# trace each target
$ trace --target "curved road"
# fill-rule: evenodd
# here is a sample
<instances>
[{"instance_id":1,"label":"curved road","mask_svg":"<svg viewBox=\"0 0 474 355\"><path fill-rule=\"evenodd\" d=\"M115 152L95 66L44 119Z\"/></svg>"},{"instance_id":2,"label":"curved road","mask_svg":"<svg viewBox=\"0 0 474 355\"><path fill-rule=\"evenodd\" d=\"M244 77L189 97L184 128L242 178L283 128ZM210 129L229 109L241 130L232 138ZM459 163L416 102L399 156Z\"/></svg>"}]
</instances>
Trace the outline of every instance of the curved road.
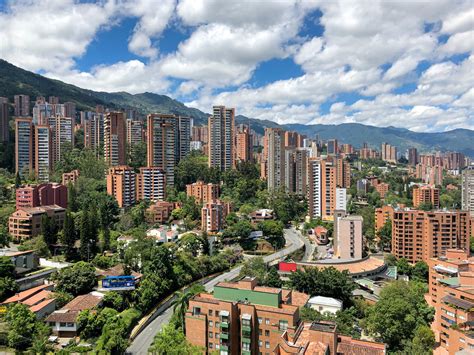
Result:
<instances>
[{"instance_id":1,"label":"curved road","mask_svg":"<svg viewBox=\"0 0 474 355\"><path fill-rule=\"evenodd\" d=\"M135 354L139 355L146 354L153 341L153 339L156 334L163 326L169 322L173 312L172 307L173 297L162 305L158 310L159 315L144 329L137 335L127 350L127 354ZM280 259L302 247L305 239L300 233L293 228L285 229L284 234L287 246L283 249L273 254L264 257L264 261L268 263ZM241 265L225 273L218 276L204 284L205 289L208 291L212 291L213 287L218 283L227 280L231 280L237 277L241 269Z\"/></svg>"}]
</instances>

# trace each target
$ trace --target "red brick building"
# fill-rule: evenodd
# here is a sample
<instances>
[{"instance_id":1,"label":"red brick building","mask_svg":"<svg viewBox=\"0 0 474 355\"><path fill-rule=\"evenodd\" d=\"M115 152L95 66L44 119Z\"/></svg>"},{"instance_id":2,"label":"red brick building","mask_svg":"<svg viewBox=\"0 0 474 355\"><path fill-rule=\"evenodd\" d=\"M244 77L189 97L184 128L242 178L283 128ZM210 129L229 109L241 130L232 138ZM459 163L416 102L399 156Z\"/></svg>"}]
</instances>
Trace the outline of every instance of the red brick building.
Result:
<instances>
[{"instance_id":1,"label":"red brick building","mask_svg":"<svg viewBox=\"0 0 474 355\"><path fill-rule=\"evenodd\" d=\"M74 170L68 173L63 173L62 176L62 184L66 186L70 183L75 184L80 174L79 170Z\"/></svg>"},{"instance_id":2,"label":"red brick building","mask_svg":"<svg viewBox=\"0 0 474 355\"><path fill-rule=\"evenodd\" d=\"M433 258L428 261L429 267L429 295L428 300L431 306L435 307L435 318L432 324L432 328L439 343L441 348L445 349L449 354L456 354L464 350L466 354L474 353L474 257L469 257L469 253L463 250L457 250L454 249L446 251L445 255L438 258Z\"/></svg>"},{"instance_id":3,"label":"red brick building","mask_svg":"<svg viewBox=\"0 0 474 355\"><path fill-rule=\"evenodd\" d=\"M469 250L469 241L472 231L472 222L468 212L464 211L425 211L406 209L399 209L394 211L392 223L392 254L399 258L406 258L409 262L414 263L421 260L427 262L431 258L443 255L447 249L456 249Z\"/></svg>"},{"instance_id":4,"label":"red brick building","mask_svg":"<svg viewBox=\"0 0 474 355\"><path fill-rule=\"evenodd\" d=\"M431 204L435 209L439 208L440 204L440 190L433 186L419 186L415 185L413 189L413 207L416 208L423 204Z\"/></svg>"},{"instance_id":5,"label":"red brick building","mask_svg":"<svg viewBox=\"0 0 474 355\"><path fill-rule=\"evenodd\" d=\"M25 185L16 189L16 209L31 207L37 207L51 205L57 205L67 209L67 187L61 184L53 183L45 183L47 184L33 185Z\"/></svg>"},{"instance_id":6,"label":"red brick building","mask_svg":"<svg viewBox=\"0 0 474 355\"><path fill-rule=\"evenodd\" d=\"M218 232L223 229L225 221L226 216L231 212L230 204L219 200L214 200L207 203L202 207L201 212L201 229L204 231L213 233Z\"/></svg>"},{"instance_id":7,"label":"red brick building","mask_svg":"<svg viewBox=\"0 0 474 355\"><path fill-rule=\"evenodd\" d=\"M207 184L202 181L198 181L191 184L186 185L186 190L187 196L191 196L195 198L197 203L206 203L219 198L220 188L219 184L215 184L209 183Z\"/></svg>"},{"instance_id":8,"label":"red brick building","mask_svg":"<svg viewBox=\"0 0 474 355\"><path fill-rule=\"evenodd\" d=\"M230 354L271 354L279 342L282 334L286 332L293 334L296 330L300 321L299 308L307 302L309 296L294 291L275 288L257 286L255 279L246 278L238 282L222 282L215 285L213 294L203 293L196 295L190 300L188 310L186 314L186 337L192 344L205 347L209 353L216 350Z\"/></svg>"},{"instance_id":9,"label":"red brick building","mask_svg":"<svg viewBox=\"0 0 474 355\"><path fill-rule=\"evenodd\" d=\"M159 201L149 207L146 211L146 217L147 223L154 224L161 224L167 222L171 216L173 210L178 207L177 203L168 202L164 201Z\"/></svg>"}]
</instances>

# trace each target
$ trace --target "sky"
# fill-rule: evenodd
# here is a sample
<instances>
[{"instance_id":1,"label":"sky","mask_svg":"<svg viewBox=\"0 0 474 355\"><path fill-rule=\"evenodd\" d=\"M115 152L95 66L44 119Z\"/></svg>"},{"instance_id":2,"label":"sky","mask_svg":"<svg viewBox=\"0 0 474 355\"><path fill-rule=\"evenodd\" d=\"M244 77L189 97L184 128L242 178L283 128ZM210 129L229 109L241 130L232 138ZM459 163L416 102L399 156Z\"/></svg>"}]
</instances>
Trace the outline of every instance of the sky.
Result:
<instances>
[{"instance_id":1,"label":"sky","mask_svg":"<svg viewBox=\"0 0 474 355\"><path fill-rule=\"evenodd\" d=\"M334 124L353 122L378 126L394 126L422 132L437 132L460 128L474 129L474 1L442 0L389 1L367 0L294 1L290 0L269 1L187 0L113 0L91 1L56 0L0 0L0 57L20 67L88 89L104 91L151 92L168 95L205 112L211 112L212 105L224 105L236 108L236 113L255 118L272 120L279 123Z\"/></svg>"}]
</instances>

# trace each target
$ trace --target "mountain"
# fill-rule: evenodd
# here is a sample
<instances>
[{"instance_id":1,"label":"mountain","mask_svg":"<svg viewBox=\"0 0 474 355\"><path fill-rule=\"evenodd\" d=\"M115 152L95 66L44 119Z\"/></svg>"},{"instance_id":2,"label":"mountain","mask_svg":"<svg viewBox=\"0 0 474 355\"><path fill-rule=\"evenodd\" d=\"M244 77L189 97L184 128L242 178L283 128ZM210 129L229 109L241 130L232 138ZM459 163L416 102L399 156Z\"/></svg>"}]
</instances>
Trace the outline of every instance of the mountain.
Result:
<instances>
[{"instance_id":1,"label":"mountain","mask_svg":"<svg viewBox=\"0 0 474 355\"><path fill-rule=\"evenodd\" d=\"M0 59L0 96L8 97L12 103L14 94L25 94L31 96L34 100L35 96L58 96L62 102L70 101L75 102L78 110L94 110L96 105L100 104L113 109L136 108L143 116L151 112L172 113L192 117L196 125L206 124L209 114L196 109L188 107L182 103L167 96L152 93L130 94L126 92L100 92L84 89L56 80L50 79L22 69ZM272 121L245 117L241 115L236 115L236 124L244 123L249 124L258 134L263 134L265 127L278 127L299 132L313 139L317 134L322 139L336 138L341 142L352 144L357 147L366 142L371 146L379 148L382 141L397 146L402 153L410 147L416 147L421 152L428 152L437 150L446 151L458 151L474 158L474 131L465 129L457 129L445 132L433 133L427 133L413 132L404 128L388 127L378 127L352 123L333 125L310 125L294 124L280 125Z\"/></svg>"}]
</instances>

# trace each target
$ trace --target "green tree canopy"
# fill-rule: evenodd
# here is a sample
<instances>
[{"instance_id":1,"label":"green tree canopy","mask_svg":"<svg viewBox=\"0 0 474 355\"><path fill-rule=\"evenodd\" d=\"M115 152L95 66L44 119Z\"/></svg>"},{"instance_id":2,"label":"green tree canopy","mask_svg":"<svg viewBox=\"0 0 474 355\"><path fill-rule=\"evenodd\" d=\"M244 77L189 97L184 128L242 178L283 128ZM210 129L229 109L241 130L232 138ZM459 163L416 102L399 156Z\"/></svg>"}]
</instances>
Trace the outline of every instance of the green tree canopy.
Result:
<instances>
[{"instance_id":1,"label":"green tree canopy","mask_svg":"<svg viewBox=\"0 0 474 355\"><path fill-rule=\"evenodd\" d=\"M92 264L81 261L70 266L59 270L52 276L57 285L57 289L60 291L66 292L75 296L90 292L97 283L95 272L95 269Z\"/></svg>"},{"instance_id":2,"label":"green tree canopy","mask_svg":"<svg viewBox=\"0 0 474 355\"><path fill-rule=\"evenodd\" d=\"M368 309L368 315L366 321L368 331L375 336L379 337L386 343L392 351L397 350L401 350L404 342L412 339L414 335L414 330L421 326L428 326L432 320L434 312L432 308L428 306L424 298L426 290L423 284L415 282L394 281L383 288L380 294L379 301L373 306Z\"/></svg>"},{"instance_id":3,"label":"green tree canopy","mask_svg":"<svg viewBox=\"0 0 474 355\"><path fill-rule=\"evenodd\" d=\"M152 345L148 351L153 354L159 355L163 354L172 355L198 355L202 354L204 349L196 346L191 345L187 340L184 334L180 329L176 329L171 325L166 325L155 337Z\"/></svg>"}]
</instances>

